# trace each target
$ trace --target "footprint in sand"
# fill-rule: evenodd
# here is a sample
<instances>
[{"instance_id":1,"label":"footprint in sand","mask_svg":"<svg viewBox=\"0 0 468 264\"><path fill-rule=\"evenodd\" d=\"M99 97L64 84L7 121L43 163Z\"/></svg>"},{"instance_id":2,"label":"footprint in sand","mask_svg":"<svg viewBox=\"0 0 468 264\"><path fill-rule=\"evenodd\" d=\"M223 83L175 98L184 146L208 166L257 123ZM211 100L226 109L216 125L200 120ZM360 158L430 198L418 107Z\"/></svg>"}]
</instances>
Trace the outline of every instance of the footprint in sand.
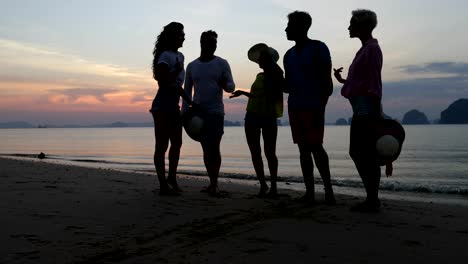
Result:
<instances>
[{"instance_id":1,"label":"footprint in sand","mask_svg":"<svg viewBox=\"0 0 468 264\"><path fill-rule=\"evenodd\" d=\"M412 240L406 240L404 241L406 245L411 246L422 246L422 243L420 241Z\"/></svg>"},{"instance_id":2,"label":"footprint in sand","mask_svg":"<svg viewBox=\"0 0 468 264\"><path fill-rule=\"evenodd\" d=\"M421 225L420 227L428 229L432 229L436 228L436 226L430 225Z\"/></svg>"}]
</instances>

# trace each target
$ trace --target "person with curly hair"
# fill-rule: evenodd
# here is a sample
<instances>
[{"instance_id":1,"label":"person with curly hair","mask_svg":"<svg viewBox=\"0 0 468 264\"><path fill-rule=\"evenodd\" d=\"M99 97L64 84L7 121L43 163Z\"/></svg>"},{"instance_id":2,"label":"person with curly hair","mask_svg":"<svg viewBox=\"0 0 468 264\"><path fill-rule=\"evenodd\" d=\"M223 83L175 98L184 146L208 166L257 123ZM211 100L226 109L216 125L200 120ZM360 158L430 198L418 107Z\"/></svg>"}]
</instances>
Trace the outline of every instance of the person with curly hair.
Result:
<instances>
[{"instance_id":1,"label":"person with curly hair","mask_svg":"<svg viewBox=\"0 0 468 264\"><path fill-rule=\"evenodd\" d=\"M163 28L163 31L158 35L153 52L153 61L152 65L153 77L158 83L158 91L152 103L150 111L153 117L155 140L154 162L160 186L160 195L177 195L182 191L178 185L176 180L176 176L182 142L182 128L180 114L179 102L181 96L191 105L191 99L187 96L182 87L185 75L184 66L184 55L177 50L181 48L185 39L184 27L181 23L175 22L171 22ZM169 157L169 170L167 180L165 174L165 154L168 148L170 142Z\"/></svg>"}]
</instances>

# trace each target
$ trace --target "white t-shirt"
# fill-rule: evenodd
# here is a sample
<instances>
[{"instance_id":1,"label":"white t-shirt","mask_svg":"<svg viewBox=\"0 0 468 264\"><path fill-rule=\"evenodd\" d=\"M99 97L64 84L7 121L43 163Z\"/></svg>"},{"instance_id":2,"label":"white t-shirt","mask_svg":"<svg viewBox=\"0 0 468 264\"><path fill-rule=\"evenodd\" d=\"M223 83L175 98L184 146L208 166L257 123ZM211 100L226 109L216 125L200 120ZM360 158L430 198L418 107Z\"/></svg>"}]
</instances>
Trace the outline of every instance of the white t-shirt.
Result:
<instances>
[{"instance_id":1,"label":"white t-shirt","mask_svg":"<svg viewBox=\"0 0 468 264\"><path fill-rule=\"evenodd\" d=\"M184 56L181 52L169 51L164 51L160 56L158 60L157 64L163 63L168 65L169 69L170 74L171 73L175 72L178 68L182 68L182 69L176 79L175 85L180 86L182 86L184 79L185 74L184 67ZM180 64L180 66L177 65Z\"/></svg>"},{"instance_id":2,"label":"white t-shirt","mask_svg":"<svg viewBox=\"0 0 468 264\"><path fill-rule=\"evenodd\" d=\"M169 87L160 88L155 98L152 103L151 111L159 110L164 111L179 111L179 106L180 98L179 94L174 91L174 86L182 86L184 79L185 75L184 66L184 57L181 52L169 51L165 51L159 56L157 64L167 64L170 73L174 73L177 70L181 68L182 69L178 75L174 83L169 84Z\"/></svg>"},{"instance_id":3,"label":"white t-shirt","mask_svg":"<svg viewBox=\"0 0 468 264\"><path fill-rule=\"evenodd\" d=\"M227 92L234 92L235 86L230 67L228 63L225 59L215 56L215 58L210 61L206 62L197 59L188 64L187 69L184 88L188 96L192 99L192 90L193 92L193 101L200 106L200 108L210 113L220 114L224 114L223 93L223 88L219 86L220 81L228 84L224 89ZM186 103L184 102L182 111L185 111L187 107Z\"/></svg>"}]
</instances>

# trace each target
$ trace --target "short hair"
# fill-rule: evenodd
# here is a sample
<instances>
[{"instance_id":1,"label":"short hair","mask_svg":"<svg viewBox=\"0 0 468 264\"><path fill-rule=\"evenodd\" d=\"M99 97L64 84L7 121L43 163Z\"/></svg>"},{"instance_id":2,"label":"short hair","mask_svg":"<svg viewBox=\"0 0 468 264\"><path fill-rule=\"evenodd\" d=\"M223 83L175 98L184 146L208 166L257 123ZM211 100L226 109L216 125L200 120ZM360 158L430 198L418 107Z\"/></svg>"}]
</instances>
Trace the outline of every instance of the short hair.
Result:
<instances>
[{"instance_id":1,"label":"short hair","mask_svg":"<svg viewBox=\"0 0 468 264\"><path fill-rule=\"evenodd\" d=\"M370 10L364 9L357 9L353 11L352 12L352 16L355 20L358 25L362 26L362 27L371 31L377 26L377 17L376 13Z\"/></svg>"},{"instance_id":2,"label":"short hair","mask_svg":"<svg viewBox=\"0 0 468 264\"><path fill-rule=\"evenodd\" d=\"M201 42L206 39L211 37L213 38L217 38L218 36L218 35L215 31L211 30L207 30L209 31L206 31L201 34L200 41Z\"/></svg>"},{"instance_id":3,"label":"short hair","mask_svg":"<svg viewBox=\"0 0 468 264\"><path fill-rule=\"evenodd\" d=\"M303 26L305 30L307 30L311 27L312 23L312 19L309 13L302 11L295 11L289 14L288 15L288 20Z\"/></svg>"}]
</instances>

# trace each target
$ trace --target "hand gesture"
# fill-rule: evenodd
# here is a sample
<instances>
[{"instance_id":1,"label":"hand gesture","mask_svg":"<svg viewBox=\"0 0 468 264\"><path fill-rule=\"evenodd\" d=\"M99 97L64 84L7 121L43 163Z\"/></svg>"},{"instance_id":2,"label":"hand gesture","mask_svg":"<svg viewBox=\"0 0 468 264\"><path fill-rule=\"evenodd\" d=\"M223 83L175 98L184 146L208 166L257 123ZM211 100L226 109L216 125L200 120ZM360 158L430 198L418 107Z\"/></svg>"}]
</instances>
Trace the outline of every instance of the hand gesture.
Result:
<instances>
[{"instance_id":1,"label":"hand gesture","mask_svg":"<svg viewBox=\"0 0 468 264\"><path fill-rule=\"evenodd\" d=\"M334 75L337 80L341 83L343 83L346 81L342 78L341 73L343 69L343 67L341 67L337 69L334 68L333 71L334 69Z\"/></svg>"},{"instance_id":2,"label":"hand gesture","mask_svg":"<svg viewBox=\"0 0 468 264\"><path fill-rule=\"evenodd\" d=\"M239 90L235 90L237 91L232 92L230 96L229 97L230 99L241 96L242 94L243 96L243 91Z\"/></svg>"}]
</instances>

